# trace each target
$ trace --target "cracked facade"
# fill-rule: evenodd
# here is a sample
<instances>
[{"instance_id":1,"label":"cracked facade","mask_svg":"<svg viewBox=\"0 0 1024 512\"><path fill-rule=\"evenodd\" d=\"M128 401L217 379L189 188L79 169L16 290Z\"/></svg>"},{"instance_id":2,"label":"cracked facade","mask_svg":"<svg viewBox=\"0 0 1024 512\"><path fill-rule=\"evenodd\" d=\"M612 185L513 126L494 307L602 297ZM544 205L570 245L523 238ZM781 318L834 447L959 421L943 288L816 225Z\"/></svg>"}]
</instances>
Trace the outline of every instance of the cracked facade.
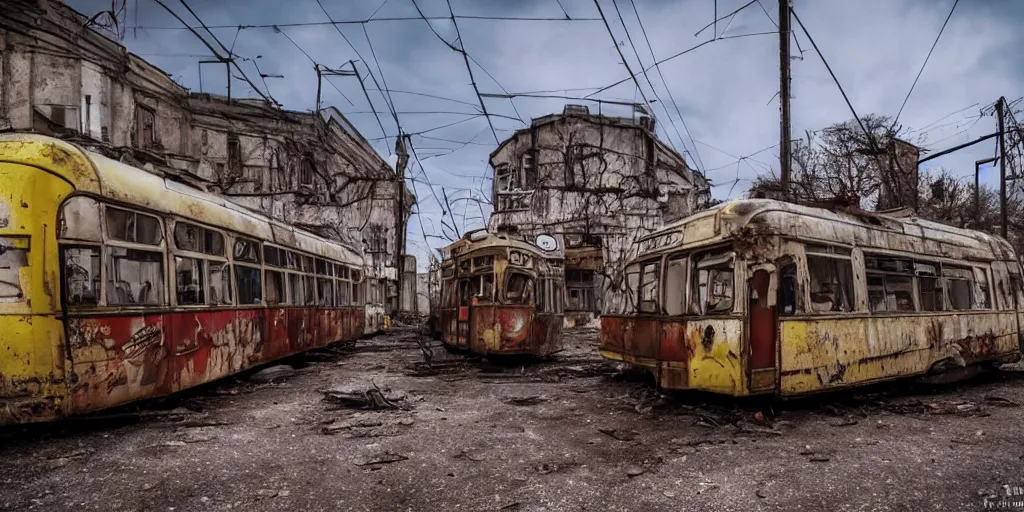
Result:
<instances>
[{"instance_id":1,"label":"cracked facade","mask_svg":"<svg viewBox=\"0 0 1024 512\"><path fill-rule=\"evenodd\" d=\"M56 0L0 0L0 131L35 131L68 139L106 155L217 194L272 217L363 250L371 264L370 274L378 282L368 290L369 299L392 309L398 308L398 284L404 246L404 232L415 196L406 187L401 205L403 181L337 109L325 108L316 113L288 111L262 100L239 99L192 92L173 81L164 72L128 51L122 45L89 26L89 19Z\"/></svg>"},{"instance_id":2,"label":"cracked facade","mask_svg":"<svg viewBox=\"0 0 1024 512\"><path fill-rule=\"evenodd\" d=\"M492 195L494 208L488 227L490 231L514 231L530 236L542 234L562 234L566 241L566 317L571 321L588 321L620 300L624 263L636 250L636 240L671 222L703 209L710 201L709 183L702 175L691 170L681 155L655 136L653 119L645 117L634 119L591 114L585 106L567 105L563 112L534 119L529 127L518 131L491 154L490 163L494 170Z\"/></svg>"}]
</instances>

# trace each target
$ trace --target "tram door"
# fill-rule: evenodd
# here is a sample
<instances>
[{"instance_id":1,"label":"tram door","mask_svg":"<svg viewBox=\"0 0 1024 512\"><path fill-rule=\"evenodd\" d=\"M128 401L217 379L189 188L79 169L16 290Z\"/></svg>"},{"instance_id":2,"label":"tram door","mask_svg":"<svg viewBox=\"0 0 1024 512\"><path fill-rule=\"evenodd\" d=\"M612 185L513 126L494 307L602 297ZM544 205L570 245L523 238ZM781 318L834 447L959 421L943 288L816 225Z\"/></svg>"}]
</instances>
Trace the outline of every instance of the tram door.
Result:
<instances>
[{"instance_id":1,"label":"tram door","mask_svg":"<svg viewBox=\"0 0 1024 512\"><path fill-rule=\"evenodd\" d=\"M459 281L459 305L457 313L456 330L456 343L458 348L468 348L471 330L470 325L472 316L470 310L474 294L475 288L472 284L474 280L469 278L464 278Z\"/></svg>"},{"instance_id":2,"label":"tram door","mask_svg":"<svg viewBox=\"0 0 1024 512\"><path fill-rule=\"evenodd\" d=\"M777 329L775 301L769 301L771 273L763 267L755 270L748 282L747 291L749 299L748 304L748 337L750 349L749 368L750 391L760 391L773 389L775 384Z\"/></svg>"}]
</instances>

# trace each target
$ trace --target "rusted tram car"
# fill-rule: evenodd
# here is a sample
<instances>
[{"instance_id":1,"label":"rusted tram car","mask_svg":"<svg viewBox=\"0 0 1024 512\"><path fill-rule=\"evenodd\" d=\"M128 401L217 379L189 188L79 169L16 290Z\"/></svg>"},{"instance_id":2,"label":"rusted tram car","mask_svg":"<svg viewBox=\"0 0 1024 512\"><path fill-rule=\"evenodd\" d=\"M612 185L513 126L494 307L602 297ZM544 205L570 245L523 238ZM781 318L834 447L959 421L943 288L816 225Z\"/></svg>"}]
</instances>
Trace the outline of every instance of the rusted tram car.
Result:
<instances>
[{"instance_id":1,"label":"rusted tram car","mask_svg":"<svg viewBox=\"0 0 1024 512\"><path fill-rule=\"evenodd\" d=\"M1022 270L1010 245L999 237L915 218L825 210L769 200L739 200L685 218L639 241L638 256L626 266L627 298L621 311L603 315L600 351L608 359L628 362L651 371L663 388L700 390L736 396L760 394L799 395L912 376L963 376L989 364L1018 360L1021 352Z\"/></svg>"},{"instance_id":2,"label":"rusted tram car","mask_svg":"<svg viewBox=\"0 0 1024 512\"><path fill-rule=\"evenodd\" d=\"M445 347L486 355L524 355L547 356L561 349L560 335L564 317L564 244L559 238L542 234L532 243L521 237L510 234L490 234L482 230L470 233L442 250L440 311L436 328Z\"/></svg>"},{"instance_id":3,"label":"rusted tram car","mask_svg":"<svg viewBox=\"0 0 1024 512\"><path fill-rule=\"evenodd\" d=\"M0 135L0 395L0 424L49 420L167 394L229 375L250 367L336 341L354 339L364 333L364 257L346 247L267 218L203 192L54 139L31 135Z\"/></svg>"}]
</instances>

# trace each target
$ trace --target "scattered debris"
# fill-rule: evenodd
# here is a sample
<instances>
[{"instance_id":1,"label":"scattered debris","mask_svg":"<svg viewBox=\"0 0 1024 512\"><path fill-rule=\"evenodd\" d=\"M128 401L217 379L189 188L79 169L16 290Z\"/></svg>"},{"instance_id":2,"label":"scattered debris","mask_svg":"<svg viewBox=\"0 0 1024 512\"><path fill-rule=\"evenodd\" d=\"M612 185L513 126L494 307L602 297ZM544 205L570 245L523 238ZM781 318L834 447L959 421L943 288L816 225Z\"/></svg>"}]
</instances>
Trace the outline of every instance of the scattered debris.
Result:
<instances>
[{"instance_id":1,"label":"scattered debris","mask_svg":"<svg viewBox=\"0 0 1024 512\"><path fill-rule=\"evenodd\" d=\"M631 478L632 478L645 474L646 470L638 466L631 466L626 469L626 475Z\"/></svg>"},{"instance_id":2,"label":"scattered debris","mask_svg":"<svg viewBox=\"0 0 1024 512\"><path fill-rule=\"evenodd\" d=\"M342 389L338 390L327 390L321 391L325 398L334 402L340 406L345 408L378 410L379 409L400 409L405 410L405 408L394 402L405 400L405 396L396 396L388 397L374 384L373 389L361 390Z\"/></svg>"},{"instance_id":3,"label":"scattered debris","mask_svg":"<svg viewBox=\"0 0 1024 512\"><path fill-rule=\"evenodd\" d=\"M255 383L271 383L279 379L284 379L293 376L295 373L295 369L289 365L276 365L261 370L251 376L250 380Z\"/></svg>"},{"instance_id":4,"label":"scattered debris","mask_svg":"<svg viewBox=\"0 0 1024 512\"><path fill-rule=\"evenodd\" d=\"M799 452L799 455L805 456L814 455L815 452L812 449L810 445L805 445L804 449Z\"/></svg>"},{"instance_id":5,"label":"scattered debris","mask_svg":"<svg viewBox=\"0 0 1024 512\"><path fill-rule=\"evenodd\" d=\"M475 462L481 462L487 459L483 457L474 457L471 453L469 449L463 449L460 453L452 457L457 459L462 458Z\"/></svg>"},{"instance_id":6,"label":"scattered debris","mask_svg":"<svg viewBox=\"0 0 1024 512\"><path fill-rule=\"evenodd\" d=\"M987 395L983 398L987 404L997 407L1019 407L1020 404L1006 398L994 395Z\"/></svg>"},{"instance_id":7,"label":"scattered debris","mask_svg":"<svg viewBox=\"0 0 1024 512\"><path fill-rule=\"evenodd\" d=\"M830 458L826 456L822 455L812 455L809 459L810 462L829 462Z\"/></svg>"},{"instance_id":8,"label":"scattered debris","mask_svg":"<svg viewBox=\"0 0 1024 512\"><path fill-rule=\"evenodd\" d=\"M398 421L399 426L400 425L405 426L410 426L414 424L415 420L412 418L403 418Z\"/></svg>"},{"instance_id":9,"label":"scattered debris","mask_svg":"<svg viewBox=\"0 0 1024 512\"><path fill-rule=\"evenodd\" d=\"M518 502L514 502L512 503L504 506L499 509L499 510L508 511L517 511L521 509L522 507L520 503Z\"/></svg>"},{"instance_id":10,"label":"scattered debris","mask_svg":"<svg viewBox=\"0 0 1024 512\"><path fill-rule=\"evenodd\" d=\"M831 421L829 425L836 427L841 427L857 425L859 421L853 418L847 417L842 419Z\"/></svg>"},{"instance_id":11,"label":"scattered debris","mask_svg":"<svg viewBox=\"0 0 1024 512\"><path fill-rule=\"evenodd\" d=\"M598 431L620 441L626 441L626 442L634 440L639 434L637 431L629 431L627 432L615 429L609 428L598 428Z\"/></svg>"},{"instance_id":12,"label":"scattered debris","mask_svg":"<svg viewBox=\"0 0 1024 512\"><path fill-rule=\"evenodd\" d=\"M543 395L532 395L534 396L518 397L512 397L505 400L505 403L518 406L530 406L539 404L550 400L549 398Z\"/></svg>"},{"instance_id":13,"label":"scattered debris","mask_svg":"<svg viewBox=\"0 0 1024 512\"><path fill-rule=\"evenodd\" d=\"M756 489L755 494L758 498L762 499L766 499L768 497L767 496L762 489Z\"/></svg>"},{"instance_id":14,"label":"scattered debris","mask_svg":"<svg viewBox=\"0 0 1024 512\"><path fill-rule=\"evenodd\" d=\"M407 456L389 451L387 451L363 461L353 463L358 466L368 466L393 463L408 460Z\"/></svg>"},{"instance_id":15,"label":"scattered debris","mask_svg":"<svg viewBox=\"0 0 1024 512\"><path fill-rule=\"evenodd\" d=\"M738 424L734 435L745 434L766 434L778 436L783 435L783 432L772 428L759 426L743 422Z\"/></svg>"},{"instance_id":16,"label":"scattered debris","mask_svg":"<svg viewBox=\"0 0 1024 512\"><path fill-rule=\"evenodd\" d=\"M666 490L661 493L666 497L671 498L675 498L677 494L673 491Z\"/></svg>"},{"instance_id":17,"label":"scattered debris","mask_svg":"<svg viewBox=\"0 0 1024 512\"><path fill-rule=\"evenodd\" d=\"M702 494L709 491L719 488L719 485L714 483L708 482L700 482L698 484L699 488L697 492L698 495Z\"/></svg>"},{"instance_id":18,"label":"scattered debris","mask_svg":"<svg viewBox=\"0 0 1024 512\"><path fill-rule=\"evenodd\" d=\"M383 422L372 420L359 420L361 421L348 422L336 424L330 424L321 428L321 433L328 435L332 435L341 432L341 431L356 428L369 428L381 426Z\"/></svg>"}]
</instances>

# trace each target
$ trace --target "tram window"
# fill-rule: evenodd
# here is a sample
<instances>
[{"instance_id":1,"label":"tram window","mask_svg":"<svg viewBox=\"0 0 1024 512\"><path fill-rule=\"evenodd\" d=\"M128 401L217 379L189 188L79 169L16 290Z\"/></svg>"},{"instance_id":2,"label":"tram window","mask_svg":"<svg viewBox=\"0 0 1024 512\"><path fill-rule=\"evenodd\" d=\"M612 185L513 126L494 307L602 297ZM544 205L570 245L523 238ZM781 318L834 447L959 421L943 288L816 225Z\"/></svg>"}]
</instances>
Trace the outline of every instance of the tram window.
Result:
<instances>
[{"instance_id":1,"label":"tram window","mask_svg":"<svg viewBox=\"0 0 1024 512\"><path fill-rule=\"evenodd\" d=\"M351 280L355 282L359 282L362 280L362 276L361 271L352 268L351 273Z\"/></svg>"},{"instance_id":2,"label":"tram window","mask_svg":"<svg viewBox=\"0 0 1024 512\"><path fill-rule=\"evenodd\" d=\"M640 312L645 313L659 313L659 292L660 262L651 262L643 265L641 273L641 277L639 291L639 300L638 307Z\"/></svg>"},{"instance_id":3,"label":"tram window","mask_svg":"<svg viewBox=\"0 0 1024 512\"><path fill-rule=\"evenodd\" d=\"M362 293L362 289L361 284L353 282L351 285L351 304L356 305L363 303Z\"/></svg>"},{"instance_id":4,"label":"tram window","mask_svg":"<svg viewBox=\"0 0 1024 512\"><path fill-rule=\"evenodd\" d=\"M304 276L304 305L316 305L316 294L315 277L309 275Z\"/></svg>"},{"instance_id":5,"label":"tram window","mask_svg":"<svg viewBox=\"0 0 1024 512\"><path fill-rule=\"evenodd\" d=\"M807 254L807 263L810 276L810 311L815 313L830 312L848 312L853 310L853 281L852 262L846 259L818 256Z\"/></svg>"},{"instance_id":6,"label":"tram window","mask_svg":"<svg viewBox=\"0 0 1024 512\"><path fill-rule=\"evenodd\" d=\"M973 273L971 269L948 266L942 267L942 274L946 282L949 295L950 309L955 310L970 310L972 307L972 297L974 293L973 278Z\"/></svg>"},{"instance_id":7,"label":"tram window","mask_svg":"<svg viewBox=\"0 0 1024 512\"><path fill-rule=\"evenodd\" d=\"M303 283L302 276L298 274L288 273L289 295L289 303L293 305L302 305L304 296L302 289Z\"/></svg>"},{"instance_id":8,"label":"tram window","mask_svg":"<svg viewBox=\"0 0 1024 512\"><path fill-rule=\"evenodd\" d=\"M939 274L937 264L919 262L915 262L915 272L918 277L919 302L922 311L941 311L945 310L944 283Z\"/></svg>"},{"instance_id":9,"label":"tram window","mask_svg":"<svg viewBox=\"0 0 1024 512\"><path fill-rule=\"evenodd\" d=\"M534 283L533 278L525 274L515 272L510 274L507 283L505 292L506 300L511 304L527 305L531 303L533 299L534 289Z\"/></svg>"},{"instance_id":10,"label":"tram window","mask_svg":"<svg viewBox=\"0 0 1024 512\"><path fill-rule=\"evenodd\" d=\"M688 261L685 256L677 256L667 261L666 272L665 302L664 307L666 314L671 315L683 315L685 312L685 274Z\"/></svg>"},{"instance_id":11,"label":"tram window","mask_svg":"<svg viewBox=\"0 0 1024 512\"><path fill-rule=\"evenodd\" d=\"M796 314L797 296L797 268L795 263L787 262L780 266L779 274L780 278L780 284L778 304L778 310L781 316L790 316Z\"/></svg>"},{"instance_id":12,"label":"tram window","mask_svg":"<svg viewBox=\"0 0 1024 512\"><path fill-rule=\"evenodd\" d=\"M636 307L640 280L639 266L634 265L627 268L626 273L626 279L625 302L623 310L624 313L632 313L636 311Z\"/></svg>"},{"instance_id":13,"label":"tram window","mask_svg":"<svg viewBox=\"0 0 1024 512\"><path fill-rule=\"evenodd\" d=\"M241 238L236 238L234 245L234 259L237 261L256 263L260 263L259 254L259 243L252 240Z\"/></svg>"},{"instance_id":14,"label":"tram window","mask_svg":"<svg viewBox=\"0 0 1024 512\"><path fill-rule=\"evenodd\" d=\"M733 308L734 286L734 277L732 256L727 254L707 254L696 259L696 277L692 284L693 295L691 299L690 313L703 315L730 312Z\"/></svg>"},{"instance_id":15,"label":"tram window","mask_svg":"<svg viewBox=\"0 0 1024 512\"><path fill-rule=\"evenodd\" d=\"M327 269L328 267L328 263L321 259L317 258L315 261L316 274L323 276L329 276L330 274Z\"/></svg>"},{"instance_id":16,"label":"tram window","mask_svg":"<svg viewBox=\"0 0 1024 512\"><path fill-rule=\"evenodd\" d=\"M174 233L175 244L178 249L218 256L224 256L224 239L221 233L192 224L184 222L176 222Z\"/></svg>"},{"instance_id":17,"label":"tram window","mask_svg":"<svg viewBox=\"0 0 1024 512\"><path fill-rule=\"evenodd\" d=\"M867 273L867 280L868 295L871 312L902 312L915 311L915 307L912 292L912 277L888 274Z\"/></svg>"},{"instance_id":18,"label":"tram window","mask_svg":"<svg viewBox=\"0 0 1024 512\"><path fill-rule=\"evenodd\" d=\"M61 210L59 224L58 237L65 238L98 242L102 240L101 232L100 209L99 203L90 197L77 196L68 199Z\"/></svg>"},{"instance_id":19,"label":"tram window","mask_svg":"<svg viewBox=\"0 0 1024 512\"><path fill-rule=\"evenodd\" d=\"M322 306L334 306L334 286L333 279L325 277L322 277L318 279L319 304Z\"/></svg>"},{"instance_id":20,"label":"tram window","mask_svg":"<svg viewBox=\"0 0 1024 512\"><path fill-rule=\"evenodd\" d=\"M338 301L339 305L347 306L355 302L353 297L351 297L351 292L350 283L346 281L338 281Z\"/></svg>"},{"instance_id":21,"label":"tram window","mask_svg":"<svg viewBox=\"0 0 1024 512\"><path fill-rule=\"evenodd\" d=\"M207 294L208 304L219 305L232 304L231 273L229 264L220 262L206 262L206 266L208 273L207 283L209 284L209 290Z\"/></svg>"},{"instance_id":22,"label":"tram window","mask_svg":"<svg viewBox=\"0 0 1024 512\"><path fill-rule=\"evenodd\" d=\"M262 295L260 275L260 269L241 265L235 265L234 267L236 284L239 304L259 304L261 300Z\"/></svg>"},{"instance_id":23,"label":"tram window","mask_svg":"<svg viewBox=\"0 0 1024 512\"><path fill-rule=\"evenodd\" d=\"M298 257L294 252L288 251L282 249L281 252L282 256L282 260L283 266L290 269L294 269L298 268Z\"/></svg>"},{"instance_id":24,"label":"tram window","mask_svg":"<svg viewBox=\"0 0 1024 512\"><path fill-rule=\"evenodd\" d=\"M484 269L488 269L493 267L494 263L494 256L481 256L473 259L473 264L474 270Z\"/></svg>"},{"instance_id":25,"label":"tram window","mask_svg":"<svg viewBox=\"0 0 1024 512\"><path fill-rule=\"evenodd\" d=\"M202 260L180 257L175 257L176 281L176 295L178 305L194 305L205 304L205 289L204 276L202 272Z\"/></svg>"},{"instance_id":26,"label":"tram window","mask_svg":"<svg viewBox=\"0 0 1024 512\"><path fill-rule=\"evenodd\" d=\"M144 251L114 247L109 247L107 251L107 266L108 280L107 305L163 305L163 254L158 252Z\"/></svg>"},{"instance_id":27,"label":"tram window","mask_svg":"<svg viewBox=\"0 0 1024 512\"><path fill-rule=\"evenodd\" d=\"M100 282L100 249L91 247L64 248L64 263L65 295L69 306L88 305L98 305ZM20 283L19 269L27 262L23 251L8 249L0 255L0 299L22 298Z\"/></svg>"},{"instance_id":28,"label":"tram window","mask_svg":"<svg viewBox=\"0 0 1024 512\"><path fill-rule=\"evenodd\" d=\"M459 286L460 306L466 306L470 305L475 291L472 287L470 278L464 278L459 281Z\"/></svg>"},{"instance_id":29,"label":"tram window","mask_svg":"<svg viewBox=\"0 0 1024 512\"><path fill-rule=\"evenodd\" d=\"M105 206L108 238L115 240L152 245L159 245L163 238L159 218L152 216L109 206Z\"/></svg>"},{"instance_id":30,"label":"tram window","mask_svg":"<svg viewBox=\"0 0 1024 512\"><path fill-rule=\"evenodd\" d=\"M991 309L991 297L986 270L975 266L974 271L975 281L974 294L972 306L973 309Z\"/></svg>"},{"instance_id":31,"label":"tram window","mask_svg":"<svg viewBox=\"0 0 1024 512\"><path fill-rule=\"evenodd\" d=\"M314 273L315 271L313 262L313 258L309 256L302 255L300 260L301 264L301 269L303 272Z\"/></svg>"},{"instance_id":32,"label":"tram window","mask_svg":"<svg viewBox=\"0 0 1024 512\"><path fill-rule=\"evenodd\" d=\"M266 265L271 266L282 266L282 263L280 255L280 251L277 247L269 246L264 246L264 260Z\"/></svg>"},{"instance_id":33,"label":"tram window","mask_svg":"<svg viewBox=\"0 0 1024 512\"><path fill-rule=\"evenodd\" d=\"M349 279L350 277L350 271L348 267L342 266L340 268L340 272L339 276L343 279Z\"/></svg>"},{"instance_id":34,"label":"tram window","mask_svg":"<svg viewBox=\"0 0 1024 512\"><path fill-rule=\"evenodd\" d=\"M278 271L266 270L265 273L266 301L268 305L275 305L284 302L285 296L284 274ZM239 293L241 294L241 289Z\"/></svg>"}]
</instances>

